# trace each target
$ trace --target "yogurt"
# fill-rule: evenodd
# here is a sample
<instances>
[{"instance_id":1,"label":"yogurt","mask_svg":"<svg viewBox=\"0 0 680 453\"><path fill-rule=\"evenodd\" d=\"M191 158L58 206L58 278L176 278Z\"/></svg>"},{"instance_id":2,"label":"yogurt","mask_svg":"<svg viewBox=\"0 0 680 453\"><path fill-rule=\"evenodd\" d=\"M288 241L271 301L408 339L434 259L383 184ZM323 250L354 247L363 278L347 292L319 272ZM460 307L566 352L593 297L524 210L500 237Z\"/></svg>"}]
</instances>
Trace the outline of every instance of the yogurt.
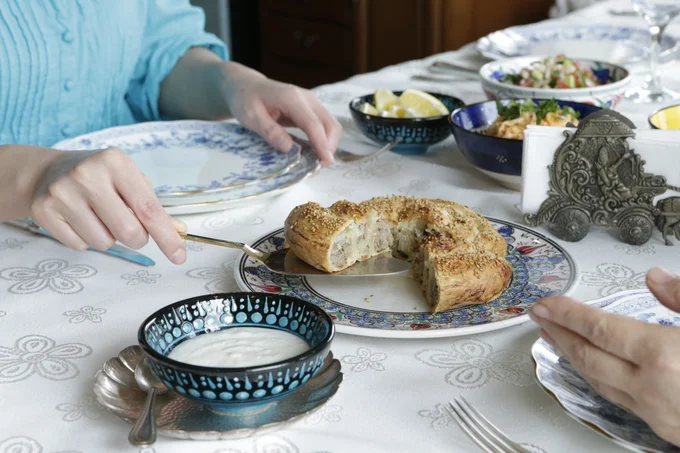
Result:
<instances>
[{"instance_id":1,"label":"yogurt","mask_svg":"<svg viewBox=\"0 0 680 453\"><path fill-rule=\"evenodd\" d=\"M184 363L199 366L229 368L251 367L270 364L296 356L310 349L309 345L302 339L293 334L280 330L256 327L231 327L214 332L200 335L180 343L169 353L168 358Z\"/></svg>"}]
</instances>

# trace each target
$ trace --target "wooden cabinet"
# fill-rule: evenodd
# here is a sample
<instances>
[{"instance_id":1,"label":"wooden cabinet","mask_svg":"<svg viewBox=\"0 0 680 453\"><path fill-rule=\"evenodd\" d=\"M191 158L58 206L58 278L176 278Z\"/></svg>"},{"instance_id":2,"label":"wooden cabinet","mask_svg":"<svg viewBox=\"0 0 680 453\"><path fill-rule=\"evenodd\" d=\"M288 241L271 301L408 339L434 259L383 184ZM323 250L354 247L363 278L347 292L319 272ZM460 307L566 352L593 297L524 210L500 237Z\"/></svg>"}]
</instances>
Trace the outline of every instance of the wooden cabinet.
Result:
<instances>
[{"instance_id":1,"label":"wooden cabinet","mask_svg":"<svg viewBox=\"0 0 680 453\"><path fill-rule=\"evenodd\" d=\"M344 79L354 74L380 69L385 66L409 60L422 58L435 53L456 49L492 31L519 24L535 22L546 18L552 0L517 0L510 2L506 0L257 0L258 27L257 46L259 69L269 77L307 87L311 87Z\"/></svg>"}]
</instances>

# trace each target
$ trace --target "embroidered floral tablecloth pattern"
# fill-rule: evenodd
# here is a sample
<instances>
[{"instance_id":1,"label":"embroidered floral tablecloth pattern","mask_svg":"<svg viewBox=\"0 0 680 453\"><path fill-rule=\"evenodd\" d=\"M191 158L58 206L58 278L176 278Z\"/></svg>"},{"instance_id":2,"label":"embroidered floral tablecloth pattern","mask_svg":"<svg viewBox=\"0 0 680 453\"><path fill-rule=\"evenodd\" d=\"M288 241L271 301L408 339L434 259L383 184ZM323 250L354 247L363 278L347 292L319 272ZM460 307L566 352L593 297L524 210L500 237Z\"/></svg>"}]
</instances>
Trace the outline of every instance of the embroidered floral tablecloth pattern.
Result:
<instances>
[{"instance_id":1,"label":"embroidered floral tablecloth pattern","mask_svg":"<svg viewBox=\"0 0 680 453\"><path fill-rule=\"evenodd\" d=\"M105 361L136 341L136 331L141 321L156 308L193 295L239 290L232 273L237 252L188 242L188 262L182 266L169 265L152 244L141 251L155 259L159 265L148 269L97 253L72 251L48 239L0 225L0 453L90 453L121 452L148 453L271 453L372 452L477 452L444 409L448 401L461 393L518 442L537 452L618 451L622 449L568 418L535 383L529 349L538 334L532 323L495 332L459 338L396 340L338 335L332 348L346 375L337 395L323 409L308 416L292 429L242 441L194 443L160 438L153 447L133 448L126 441L129 426L99 407L92 395L93 376ZM474 170L455 149L450 138L424 156L412 158L391 154L356 165L331 167L270 204L255 204L247 209L184 217L192 232L248 242L279 228L291 207L311 200L327 205L339 199L358 201L375 196L394 194L446 198L462 202L489 216L520 223L519 194L503 189ZM644 247L625 246L611 232L596 230L580 243L561 245L574 257L580 270L575 295L582 299L606 296L617 291L643 287L645 271L657 263L679 273L678 247L665 247L657 233ZM339 118L347 131L341 147L367 150L371 147L353 124L346 106L351 98L381 88L416 87L455 95L468 103L485 100L478 82L467 78L441 84L409 80L411 75L425 72L429 63L440 58L467 64L480 61L469 46L463 50L389 68L316 89L317 96ZM621 110L643 128L650 108L622 104ZM592 21L592 9L559 20ZM634 18L616 18L607 21L640 26ZM680 25L672 25L668 33L680 34ZM604 11L614 3L606 2L596 9Z\"/></svg>"}]
</instances>

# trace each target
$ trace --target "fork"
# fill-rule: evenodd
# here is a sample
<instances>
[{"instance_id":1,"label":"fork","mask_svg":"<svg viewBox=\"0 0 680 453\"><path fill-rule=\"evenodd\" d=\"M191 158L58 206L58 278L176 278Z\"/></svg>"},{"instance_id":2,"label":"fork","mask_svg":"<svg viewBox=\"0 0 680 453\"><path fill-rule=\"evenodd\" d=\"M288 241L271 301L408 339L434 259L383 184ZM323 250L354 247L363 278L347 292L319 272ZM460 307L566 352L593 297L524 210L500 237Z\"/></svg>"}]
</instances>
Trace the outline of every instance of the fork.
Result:
<instances>
[{"instance_id":1,"label":"fork","mask_svg":"<svg viewBox=\"0 0 680 453\"><path fill-rule=\"evenodd\" d=\"M488 453L530 453L528 450L511 440L485 417L474 408L462 395L459 399L454 399L454 402L449 402L453 419L470 439L479 447L484 451Z\"/></svg>"},{"instance_id":2,"label":"fork","mask_svg":"<svg viewBox=\"0 0 680 453\"><path fill-rule=\"evenodd\" d=\"M364 155L356 154L340 149L337 149L334 157L337 162L346 163L355 163L375 158L389 151L399 144L400 139L396 139L378 150L372 153ZM309 141L295 136L293 139L306 146L313 147Z\"/></svg>"}]
</instances>

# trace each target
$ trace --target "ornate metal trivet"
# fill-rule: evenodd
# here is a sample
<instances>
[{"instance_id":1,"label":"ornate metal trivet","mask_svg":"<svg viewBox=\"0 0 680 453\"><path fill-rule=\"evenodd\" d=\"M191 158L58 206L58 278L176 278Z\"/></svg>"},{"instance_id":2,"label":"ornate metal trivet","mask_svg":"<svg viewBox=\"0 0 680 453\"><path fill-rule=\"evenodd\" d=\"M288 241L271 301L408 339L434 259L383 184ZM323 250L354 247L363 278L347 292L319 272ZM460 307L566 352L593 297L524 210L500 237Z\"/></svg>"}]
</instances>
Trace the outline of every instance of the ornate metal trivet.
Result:
<instances>
[{"instance_id":1,"label":"ornate metal trivet","mask_svg":"<svg viewBox=\"0 0 680 453\"><path fill-rule=\"evenodd\" d=\"M640 245L649 241L655 225L661 231L666 245L673 245L667 236L669 231L680 241L680 197L671 197L660 200L654 206L653 199L670 189L680 192L680 188L668 185L665 176L644 173L645 161L629 147L627 139L635 136L633 123L622 115L612 110L601 110L590 115L581 122L575 132L564 131L566 139L554 155L553 164L549 166L550 180L549 198L542 203L538 213L525 215L525 222L532 226L549 224L556 236L566 241L575 242L584 238L592 225L618 228L623 241L632 245Z\"/></svg>"}]
</instances>

